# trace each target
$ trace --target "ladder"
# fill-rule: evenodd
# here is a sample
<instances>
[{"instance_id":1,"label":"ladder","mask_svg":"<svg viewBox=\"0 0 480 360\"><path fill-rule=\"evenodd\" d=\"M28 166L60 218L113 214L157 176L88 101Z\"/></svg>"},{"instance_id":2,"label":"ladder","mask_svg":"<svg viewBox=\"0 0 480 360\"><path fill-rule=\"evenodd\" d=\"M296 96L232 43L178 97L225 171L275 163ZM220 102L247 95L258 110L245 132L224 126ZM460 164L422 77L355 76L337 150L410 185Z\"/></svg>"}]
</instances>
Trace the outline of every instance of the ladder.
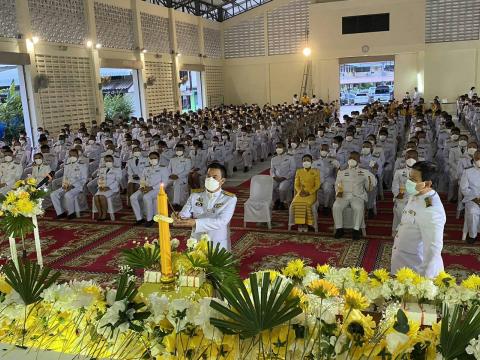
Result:
<instances>
[{"instance_id":1,"label":"ladder","mask_svg":"<svg viewBox=\"0 0 480 360\"><path fill-rule=\"evenodd\" d=\"M307 59L304 68L304 73L303 73L301 89L299 95L300 99L302 97L304 93L307 93L311 98L312 94L312 63L311 59Z\"/></svg>"}]
</instances>

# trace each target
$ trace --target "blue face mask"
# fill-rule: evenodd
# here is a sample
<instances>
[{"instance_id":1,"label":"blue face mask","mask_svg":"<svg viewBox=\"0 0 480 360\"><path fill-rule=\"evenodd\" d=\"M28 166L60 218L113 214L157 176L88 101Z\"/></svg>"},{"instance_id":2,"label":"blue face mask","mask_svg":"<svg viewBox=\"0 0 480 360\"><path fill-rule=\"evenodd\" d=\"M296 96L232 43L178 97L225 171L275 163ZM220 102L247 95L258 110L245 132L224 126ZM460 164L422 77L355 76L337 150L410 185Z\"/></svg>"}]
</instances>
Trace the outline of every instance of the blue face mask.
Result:
<instances>
[{"instance_id":1,"label":"blue face mask","mask_svg":"<svg viewBox=\"0 0 480 360\"><path fill-rule=\"evenodd\" d=\"M418 194L419 191L416 189L417 183L416 183L409 179L408 178L405 185L405 189L408 194L413 196Z\"/></svg>"}]
</instances>

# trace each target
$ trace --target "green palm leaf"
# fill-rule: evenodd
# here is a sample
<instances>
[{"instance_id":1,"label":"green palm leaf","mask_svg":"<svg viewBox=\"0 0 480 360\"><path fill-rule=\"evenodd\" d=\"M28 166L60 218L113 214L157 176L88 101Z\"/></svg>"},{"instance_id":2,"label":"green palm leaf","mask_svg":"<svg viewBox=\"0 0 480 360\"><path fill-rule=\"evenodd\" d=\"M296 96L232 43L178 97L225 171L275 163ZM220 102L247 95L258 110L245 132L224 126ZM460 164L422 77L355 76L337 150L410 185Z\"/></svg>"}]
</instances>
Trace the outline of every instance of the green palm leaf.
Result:
<instances>
[{"instance_id":1,"label":"green palm leaf","mask_svg":"<svg viewBox=\"0 0 480 360\"><path fill-rule=\"evenodd\" d=\"M237 334L244 339L253 337L265 330L271 329L286 323L296 316L302 313L298 298L289 297L294 285L288 282L280 277L278 277L272 282L270 278L270 273L264 272L262 280L261 287L259 288L256 274L250 274L251 295L248 291L243 282L228 282L220 285L218 290L223 297L229 303L228 307L218 302L214 301L210 302L211 307L222 314L226 319L211 318L210 322L224 333L229 334Z\"/></svg>"},{"instance_id":2,"label":"green palm leaf","mask_svg":"<svg viewBox=\"0 0 480 360\"><path fill-rule=\"evenodd\" d=\"M19 269L17 269L13 262L7 263L3 268L7 283L18 293L26 305L34 304L41 300L41 295L43 291L53 285L59 277L61 273L57 272L50 275L51 270L46 267L42 268L36 263L32 263L27 259L23 262L19 262Z\"/></svg>"},{"instance_id":3,"label":"green palm leaf","mask_svg":"<svg viewBox=\"0 0 480 360\"><path fill-rule=\"evenodd\" d=\"M462 306L458 305L454 306L453 311L447 306L443 305L443 315L440 334L440 351L445 360L461 359L472 359L470 355L466 354L465 349L472 338L477 338L480 334L480 305L471 306L467 311Z\"/></svg>"},{"instance_id":4,"label":"green palm leaf","mask_svg":"<svg viewBox=\"0 0 480 360\"><path fill-rule=\"evenodd\" d=\"M153 248L147 248L143 247L137 247L130 249L126 249L122 250L122 255L124 263L134 269L149 269L154 267L160 263L160 249L158 245Z\"/></svg>"}]
</instances>

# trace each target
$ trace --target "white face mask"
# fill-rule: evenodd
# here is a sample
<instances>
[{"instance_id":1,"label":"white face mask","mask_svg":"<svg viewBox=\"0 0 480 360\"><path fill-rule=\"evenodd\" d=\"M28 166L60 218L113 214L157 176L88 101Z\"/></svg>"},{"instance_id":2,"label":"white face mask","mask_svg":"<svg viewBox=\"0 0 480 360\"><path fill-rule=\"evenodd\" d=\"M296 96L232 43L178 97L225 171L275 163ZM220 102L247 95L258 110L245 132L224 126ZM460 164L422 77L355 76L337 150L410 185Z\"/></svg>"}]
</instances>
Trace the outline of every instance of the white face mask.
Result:
<instances>
[{"instance_id":1,"label":"white face mask","mask_svg":"<svg viewBox=\"0 0 480 360\"><path fill-rule=\"evenodd\" d=\"M220 187L220 182L215 179L211 177L207 177L205 180L205 188L210 192L216 192Z\"/></svg>"},{"instance_id":2,"label":"white face mask","mask_svg":"<svg viewBox=\"0 0 480 360\"><path fill-rule=\"evenodd\" d=\"M357 161L353 159L349 159L347 163L348 163L349 168L355 168L357 165Z\"/></svg>"},{"instance_id":3,"label":"white face mask","mask_svg":"<svg viewBox=\"0 0 480 360\"><path fill-rule=\"evenodd\" d=\"M114 151L110 149L108 149L108 151L107 149L105 153L109 155L113 155Z\"/></svg>"},{"instance_id":4,"label":"white face mask","mask_svg":"<svg viewBox=\"0 0 480 360\"><path fill-rule=\"evenodd\" d=\"M412 158L410 158L405 161L405 162L408 167L412 167L416 162L416 160Z\"/></svg>"},{"instance_id":5,"label":"white face mask","mask_svg":"<svg viewBox=\"0 0 480 360\"><path fill-rule=\"evenodd\" d=\"M94 140L90 140L87 142L91 145L95 143L95 141Z\"/></svg>"},{"instance_id":6,"label":"white face mask","mask_svg":"<svg viewBox=\"0 0 480 360\"><path fill-rule=\"evenodd\" d=\"M73 156L72 156L70 157L69 158L69 163L74 163L78 161L78 158Z\"/></svg>"},{"instance_id":7,"label":"white face mask","mask_svg":"<svg viewBox=\"0 0 480 360\"><path fill-rule=\"evenodd\" d=\"M346 141L350 142L351 141L353 140L353 137L351 136L346 136Z\"/></svg>"},{"instance_id":8,"label":"white face mask","mask_svg":"<svg viewBox=\"0 0 480 360\"><path fill-rule=\"evenodd\" d=\"M320 154L322 157L326 157L328 155L328 151L322 150L321 152L320 150Z\"/></svg>"},{"instance_id":9,"label":"white face mask","mask_svg":"<svg viewBox=\"0 0 480 360\"><path fill-rule=\"evenodd\" d=\"M381 135L380 134L379 139L382 141L386 140L386 136L385 135Z\"/></svg>"},{"instance_id":10,"label":"white face mask","mask_svg":"<svg viewBox=\"0 0 480 360\"><path fill-rule=\"evenodd\" d=\"M222 137L223 140L227 140L228 138L228 136L224 135Z\"/></svg>"},{"instance_id":11,"label":"white face mask","mask_svg":"<svg viewBox=\"0 0 480 360\"><path fill-rule=\"evenodd\" d=\"M43 159L39 158L38 158L34 160L37 165L41 165L43 163Z\"/></svg>"},{"instance_id":12,"label":"white face mask","mask_svg":"<svg viewBox=\"0 0 480 360\"><path fill-rule=\"evenodd\" d=\"M150 165L155 166L158 164L158 159L154 158L155 159L149 159L149 161Z\"/></svg>"},{"instance_id":13,"label":"white face mask","mask_svg":"<svg viewBox=\"0 0 480 360\"><path fill-rule=\"evenodd\" d=\"M364 155L369 155L371 151L370 152L370 148L362 148L361 152L363 156Z\"/></svg>"},{"instance_id":14,"label":"white face mask","mask_svg":"<svg viewBox=\"0 0 480 360\"><path fill-rule=\"evenodd\" d=\"M467 141L464 140L460 140L459 142L459 146L463 147L467 146Z\"/></svg>"},{"instance_id":15,"label":"white face mask","mask_svg":"<svg viewBox=\"0 0 480 360\"><path fill-rule=\"evenodd\" d=\"M139 158L141 156L141 152L134 152L133 155L134 157Z\"/></svg>"},{"instance_id":16,"label":"white face mask","mask_svg":"<svg viewBox=\"0 0 480 360\"><path fill-rule=\"evenodd\" d=\"M477 148L468 148L468 149L467 151L470 156L473 156L477 150Z\"/></svg>"},{"instance_id":17,"label":"white face mask","mask_svg":"<svg viewBox=\"0 0 480 360\"><path fill-rule=\"evenodd\" d=\"M475 164L477 168L480 168L480 160L476 160L478 161L475 161Z\"/></svg>"},{"instance_id":18,"label":"white face mask","mask_svg":"<svg viewBox=\"0 0 480 360\"><path fill-rule=\"evenodd\" d=\"M10 155L6 156L4 157L6 158L4 158L6 162L11 162L12 160L12 156L8 156Z\"/></svg>"},{"instance_id":19,"label":"white face mask","mask_svg":"<svg viewBox=\"0 0 480 360\"><path fill-rule=\"evenodd\" d=\"M339 143L332 143L332 147L333 149L337 149L339 145L337 144Z\"/></svg>"},{"instance_id":20,"label":"white face mask","mask_svg":"<svg viewBox=\"0 0 480 360\"><path fill-rule=\"evenodd\" d=\"M324 135L324 131L319 131L317 132L318 136L323 136Z\"/></svg>"},{"instance_id":21,"label":"white face mask","mask_svg":"<svg viewBox=\"0 0 480 360\"><path fill-rule=\"evenodd\" d=\"M105 162L106 169L107 168L113 168L113 162L108 161L110 162Z\"/></svg>"},{"instance_id":22,"label":"white face mask","mask_svg":"<svg viewBox=\"0 0 480 360\"><path fill-rule=\"evenodd\" d=\"M279 155L283 154L284 150L283 148L277 148L276 151L277 154Z\"/></svg>"},{"instance_id":23,"label":"white face mask","mask_svg":"<svg viewBox=\"0 0 480 360\"><path fill-rule=\"evenodd\" d=\"M312 163L309 161L304 161L303 163L303 167L306 169L311 168Z\"/></svg>"},{"instance_id":24,"label":"white face mask","mask_svg":"<svg viewBox=\"0 0 480 360\"><path fill-rule=\"evenodd\" d=\"M176 155L179 157L183 156L183 153L185 152L178 150L180 151L176 151Z\"/></svg>"},{"instance_id":25,"label":"white face mask","mask_svg":"<svg viewBox=\"0 0 480 360\"><path fill-rule=\"evenodd\" d=\"M298 143L291 143L291 147L292 149L296 149L298 145L296 144Z\"/></svg>"},{"instance_id":26,"label":"white face mask","mask_svg":"<svg viewBox=\"0 0 480 360\"><path fill-rule=\"evenodd\" d=\"M457 134L453 134L452 136L451 134L451 138L453 141L457 141L459 137L459 135Z\"/></svg>"},{"instance_id":27,"label":"white face mask","mask_svg":"<svg viewBox=\"0 0 480 360\"><path fill-rule=\"evenodd\" d=\"M421 131L423 129L420 127L415 127L415 132Z\"/></svg>"},{"instance_id":28,"label":"white face mask","mask_svg":"<svg viewBox=\"0 0 480 360\"><path fill-rule=\"evenodd\" d=\"M200 134L202 135L199 135L199 139L202 140L204 139L204 135Z\"/></svg>"}]
</instances>

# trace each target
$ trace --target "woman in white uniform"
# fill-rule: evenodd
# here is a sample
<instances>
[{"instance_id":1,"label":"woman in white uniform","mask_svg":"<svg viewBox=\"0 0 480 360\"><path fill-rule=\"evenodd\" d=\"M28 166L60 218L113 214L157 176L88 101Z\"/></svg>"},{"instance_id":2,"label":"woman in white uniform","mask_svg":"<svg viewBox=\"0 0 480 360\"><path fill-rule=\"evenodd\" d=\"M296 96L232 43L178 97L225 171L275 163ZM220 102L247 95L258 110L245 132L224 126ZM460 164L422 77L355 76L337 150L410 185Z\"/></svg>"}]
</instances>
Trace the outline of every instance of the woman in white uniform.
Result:
<instances>
[{"instance_id":1,"label":"woman in white uniform","mask_svg":"<svg viewBox=\"0 0 480 360\"><path fill-rule=\"evenodd\" d=\"M112 197L115 194L119 192L120 188L119 184L122 176L121 169L114 167L114 159L112 155L106 155L104 158L105 167L99 168L98 173L98 190L95 194L94 198L95 206L98 212L98 221L104 221L107 219L108 211L108 199Z\"/></svg>"}]
</instances>

